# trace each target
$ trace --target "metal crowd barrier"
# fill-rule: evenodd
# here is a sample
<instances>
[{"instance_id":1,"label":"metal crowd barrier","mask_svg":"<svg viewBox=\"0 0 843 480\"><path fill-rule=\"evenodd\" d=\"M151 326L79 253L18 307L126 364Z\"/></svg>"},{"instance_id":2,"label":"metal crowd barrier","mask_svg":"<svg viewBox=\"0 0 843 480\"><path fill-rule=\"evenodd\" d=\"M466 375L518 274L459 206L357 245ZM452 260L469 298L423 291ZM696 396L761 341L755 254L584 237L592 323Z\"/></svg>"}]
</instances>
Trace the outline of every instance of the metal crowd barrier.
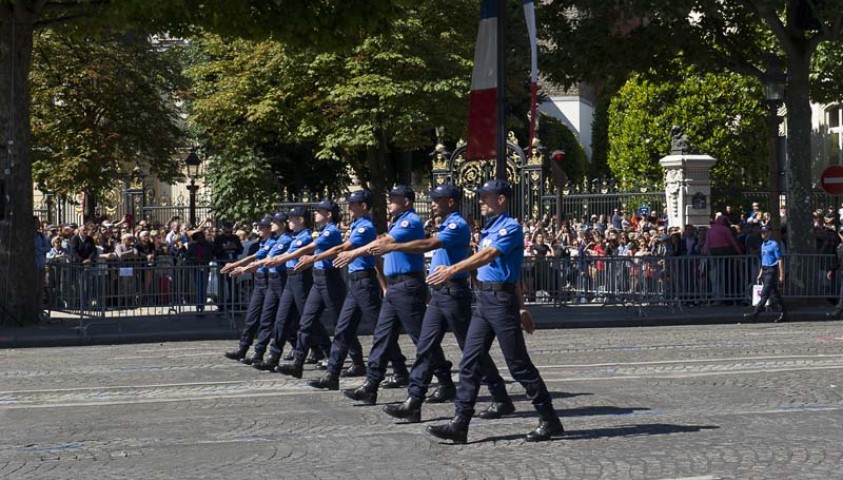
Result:
<instances>
[{"instance_id":1,"label":"metal crowd barrier","mask_svg":"<svg viewBox=\"0 0 843 480\"><path fill-rule=\"evenodd\" d=\"M646 308L659 306L677 310L693 306L702 307L721 304L749 304L760 263L757 256L610 257L575 256L559 258L526 258L522 268L522 287L527 304L562 307L582 304L619 305L636 308L643 315ZM111 261L85 265L65 263L48 263L47 310L77 315L81 319L113 319L181 314L226 317L233 328L236 319L245 312L254 282L251 276L231 277L220 274L217 265L192 265L178 262L163 256L154 264L138 261ZM786 277L783 293L786 298L836 299L843 279L837 271L829 279L827 273L833 265L833 257L828 255L790 255L785 257Z\"/></svg>"}]
</instances>

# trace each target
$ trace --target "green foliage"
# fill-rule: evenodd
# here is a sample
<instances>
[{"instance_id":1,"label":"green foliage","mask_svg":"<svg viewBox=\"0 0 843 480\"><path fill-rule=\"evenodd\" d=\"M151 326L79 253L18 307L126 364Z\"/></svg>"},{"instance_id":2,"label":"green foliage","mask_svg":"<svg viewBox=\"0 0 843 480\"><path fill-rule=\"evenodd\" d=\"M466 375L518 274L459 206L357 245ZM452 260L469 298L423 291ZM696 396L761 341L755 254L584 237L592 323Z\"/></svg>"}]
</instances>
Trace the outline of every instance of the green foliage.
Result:
<instances>
[{"instance_id":1,"label":"green foliage","mask_svg":"<svg viewBox=\"0 0 843 480\"><path fill-rule=\"evenodd\" d=\"M211 158L206 179L213 192L213 204L215 205L217 217L231 221L250 222L276 210L279 189L276 179L266 173L271 170L268 162L259 156L251 152L246 152L238 156L217 156ZM272 192L276 192L273 197Z\"/></svg>"},{"instance_id":2,"label":"green foliage","mask_svg":"<svg viewBox=\"0 0 843 480\"><path fill-rule=\"evenodd\" d=\"M574 184L589 175L589 164L585 152L572 131L561 121L554 117L542 114L539 121L538 136L545 148L546 158L555 150L561 150L565 152L565 160L563 168L569 180ZM550 174L549 158L546 167L546 174Z\"/></svg>"},{"instance_id":3,"label":"green foliage","mask_svg":"<svg viewBox=\"0 0 843 480\"><path fill-rule=\"evenodd\" d=\"M811 96L813 101L823 104L827 104L843 102L843 42L839 43L825 43L819 46L812 65L811 78Z\"/></svg>"},{"instance_id":4,"label":"green foliage","mask_svg":"<svg viewBox=\"0 0 843 480\"><path fill-rule=\"evenodd\" d=\"M178 175L178 164L174 158L181 141L179 110L175 103L185 84L178 65L169 52L156 52L143 35L130 32L102 32L90 34L71 28L59 30L43 30L36 37L30 81L32 103L31 124L33 139L33 175L40 189L65 194L85 191L96 194L112 187L138 164L167 182Z\"/></svg>"},{"instance_id":5,"label":"green foliage","mask_svg":"<svg viewBox=\"0 0 843 480\"><path fill-rule=\"evenodd\" d=\"M663 177L663 170L657 160L670 153L671 141L669 130L673 124L683 127L696 152L710 155L718 160L711 172L713 185L724 187L756 183L765 179L769 148L765 133L764 108L758 100L763 97L760 83L732 74L700 74L691 69L685 69L685 81L657 83L635 76L622 88L610 106L609 140L610 144L608 163L614 176L626 187L633 187L642 182L648 183Z\"/></svg>"}]
</instances>

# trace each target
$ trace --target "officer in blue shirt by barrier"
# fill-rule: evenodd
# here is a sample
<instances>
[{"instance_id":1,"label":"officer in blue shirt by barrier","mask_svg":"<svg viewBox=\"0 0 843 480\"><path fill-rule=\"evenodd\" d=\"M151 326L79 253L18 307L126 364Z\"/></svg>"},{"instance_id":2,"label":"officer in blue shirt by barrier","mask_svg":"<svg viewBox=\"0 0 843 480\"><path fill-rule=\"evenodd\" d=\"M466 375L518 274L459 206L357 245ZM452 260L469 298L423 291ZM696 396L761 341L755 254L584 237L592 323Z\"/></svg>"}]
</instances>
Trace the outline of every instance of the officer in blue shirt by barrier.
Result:
<instances>
[{"instance_id":1,"label":"officer in blue shirt by barrier","mask_svg":"<svg viewBox=\"0 0 843 480\"><path fill-rule=\"evenodd\" d=\"M421 416L421 407L432 378L432 363L436 350L441 351L441 342L449 326L454 334L460 348L464 347L466 335L472 315L472 293L470 288L468 272L460 272L443 284L435 286L424 317L417 347L416 358L411 370L407 399L402 404L384 406L384 410L389 416L419 423ZM453 265L467 258L470 252L471 229L458 210L462 196L461 189L451 184L443 184L429 192L434 215L442 218L437 234L427 239L403 243L382 243L373 248L373 253L380 255L394 251L425 252L435 249L430 266L430 274L442 266ZM493 401L492 406L478 415L482 418L493 419L514 411L514 406L506 390L506 386L488 352L480 360L484 384L488 385ZM441 403L453 400L456 394L456 387L448 377L425 401L429 403Z\"/></svg>"},{"instance_id":2,"label":"officer in blue shirt by barrier","mask_svg":"<svg viewBox=\"0 0 843 480\"><path fill-rule=\"evenodd\" d=\"M279 364L280 354L270 355L265 361L263 357L274 331L278 308L287 280L286 269L273 266L268 269L269 274L268 287L265 297L260 321L260 325L254 347L253 367L260 370L272 370ZM283 213L278 213L273 216L273 227L277 228L276 235L276 242L267 258L273 258L286 253L292 243L292 238L288 224L288 216ZM297 315L296 310L292 309L287 315Z\"/></svg>"},{"instance_id":3,"label":"officer in blue shirt by barrier","mask_svg":"<svg viewBox=\"0 0 843 480\"><path fill-rule=\"evenodd\" d=\"M228 264L220 270L221 274L230 273L233 277L254 271L254 287L251 295L238 350L224 353L227 358L240 361L245 364L250 365L255 357L247 358L246 354L253 342L259 327L259 323L268 286L268 272L267 268L259 269L250 269L244 266L256 260L261 260L267 257L275 243L271 230L272 222L272 216L266 216L258 222L260 242L257 252L239 261Z\"/></svg>"},{"instance_id":4,"label":"officer in blue shirt by barrier","mask_svg":"<svg viewBox=\"0 0 843 480\"><path fill-rule=\"evenodd\" d=\"M426 281L431 285L445 285L458 273L477 270L477 315L469 325L460 368L460 377L455 405L457 415L447 424L427 427L427 431L437 438L451 440L455 443L466 443L469 423L473 416L481 375L480 362L491 346L493 339L497 338L512 377L522 385L540 416L538 428L526 435L526 441L545 441L565 431L554 409L548 389L528 355L522 330L532 333L534 329L533 317L524 307L522 290L520 284L520 271L523 261L523 231L519 222L508 215L508 206L513 190L506 180L489 180L477 190L482 213L488 219L481 233L479 251L470 257L454 265L448 266L441 265Z\"/></svg>"},{"instance_id":5,"label":"officer in blue shirt by barrier","mask_svg":"<svg viewBox=\"0 0 843 480\"><path fill-rule=\"evenodd\" d=\"M399 323L410 336L414 344L417 344L426 307L427 290L424 280L424 257L422 253L409 253L397 251L384 255L383 272L388 285L373 336L373 344L369 357L366 382L358 388L342 392L346 397L371 405L376 403L378 389L384 379L387 361L395 357L396 339L399 332ZM383 242L404 243L425 238L424 224L413 208L415 193L411 188L403 185L394 188L389 195L389 209L393 219L389 233L370 246ZM446 364L440 348L437 356L434 350L435 375L445 385L450 379L450 366ZM393 365L393 377L390 382L384 382L383 388L396 388L409 385L405 366L403 371L396 371L400 366Z\"/></svg>"},{"instance_id":6,"label":"officer in blue shirt by barrier","mask_svg":"<svg viewBox=\"0 0 843 480\"><path fill-rule=\"evenodd\" d=\"M362 320L375 325L381 306L381 298L382 292L376 272L376 259L371 255L359 255L348 263L348 289L335 330L327 371L323 376L308 383L311 387L332 390L339 390L339 377L365 376L366 370L361 354L360 359L352 358L352 364L347 370L341 370L351 344L358 344L357 331ZM367 246L377 238L376 230L369 215L370 208L372 204L372 195L369 191L361 190L352 193L346 198L354 221L351 225L349 237L344 243L313 257L315 261L332 258L355 249ZM341 260L333 262L336 266L344 263Z\"/></svg>"},{"instance_id":7,"label":"officer in blue shirt by barrier","mask_svg":"<svg viewBox=\"0 0 843 480\"><path fill-rule=\"evenodd\" d=\"M298 251L299 261L295 268L296 272L313 267L314 283L302 314L292 363L279 365L277 372L298 378L302 377L304 360L311 343L311 334L317 331L325 331L320 319L323 311L335 326L347 291L339 269L334 267L332 260L320 257L321 254L343 243L342 234L335 223L339 221L340 213L339 206L332 200L325 199L316 205L316 222L322 227L316 233L312 244ZM356 336L351 346L352 356L362 363L362 349ZM323 347L325 352L330 352L330 345Z\"/></svg>"},{"instance_id":8,"label":"officer in blue shirt by barrier","mask_svg":"<svg viewBox=\"0 0 843 480\"><path fill-rule=\"evenodd\" d=\"M788 319L786 307L778 287L779 283L784 284L784 265L782 252L778 242L770 238L771 230L771 225L763 225L761 229L762 242L761 251L761 266L756 280L763 283L760 301L753 309L751 313L744 314L744 318L754 322L766 305L771 296L775 296L781 307L781 313L773 322L782 322Z\"/></svg>"},{"instance_id":9,"label":"officer in blue shirt by barrier","mask_svg":"<svg viewBox=\"0 0 843 480\"><path fill-rule=\"evenodd\" d=\"M307 298L313 284L313 278L311 268L297 273L294 269L298 262L298 257L295 253L311 244L313 240L312 232L306 225L307 210L302 206L296 206L288 212L288 225L292 232L292 241L286 253L261 261L264 265L286 270L287 278L287 283L280 300L276 317L273 338L270 348L270 356L274 358L281 355L284 346L288 338L295 337L299 327L299 316L293 312L303 312Z\"/></svg>"}]
</instances>

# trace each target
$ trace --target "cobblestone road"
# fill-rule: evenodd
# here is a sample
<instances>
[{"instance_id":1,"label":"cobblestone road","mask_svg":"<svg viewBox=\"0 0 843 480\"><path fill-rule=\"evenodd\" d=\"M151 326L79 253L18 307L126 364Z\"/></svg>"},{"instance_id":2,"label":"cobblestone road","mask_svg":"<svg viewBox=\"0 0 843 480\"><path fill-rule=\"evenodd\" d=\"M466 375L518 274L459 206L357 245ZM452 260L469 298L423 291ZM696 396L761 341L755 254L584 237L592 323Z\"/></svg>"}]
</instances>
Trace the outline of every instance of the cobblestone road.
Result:
<instances>
[{"instance_id":1,"label":"cobblestone road","mask_svg":"<svg viewBox=\"0 0 843 480\"><path fill-rule=\"evenodd\" d=\"M534 359L553 394L568 435L549 443L527 444L521 439L537 422L519 384L509 386L519 409L513 417L494 421L474 420L466 446L441 444L422 433L426 424L446 420L454 413L452 404L424 407L422 424L397 425L376 407L354 406L337 392L316 392L301 382L235 364L220 355L232 342L200 342L0 351L0 478L29 479L341 479L446 478L450 479L535 478L606 479L843 479L843 322L609 329L544 330L527 339ZM404 399L404 391L381 391L381 404ZM456 344L448 337L446 352L457 362Z\"/></svg>"}]
</instances>

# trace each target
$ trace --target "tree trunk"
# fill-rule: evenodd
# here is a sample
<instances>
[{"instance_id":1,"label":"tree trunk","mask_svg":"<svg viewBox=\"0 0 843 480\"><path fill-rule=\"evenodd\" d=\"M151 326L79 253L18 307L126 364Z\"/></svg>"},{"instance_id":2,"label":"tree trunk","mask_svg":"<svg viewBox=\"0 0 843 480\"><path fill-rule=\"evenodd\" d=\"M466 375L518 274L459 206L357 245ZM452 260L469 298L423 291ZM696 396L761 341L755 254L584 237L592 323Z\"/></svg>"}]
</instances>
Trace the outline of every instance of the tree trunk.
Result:
<instances>
[{"instance_id":1,"label":"tree trunk","mask_svg":"<svg viewBox=\"0 0 843 480\"><path fill-rule=\"evenodd\" d=\"M7 315L19 323L37 323L41 293L37 288L34 246L34 235L30 129L29 125L30 111L28 77L31 63L34 16L23 7L6 3L0 7L0 182L4 182L8 203L0 202L3 212L0 221L0 308L0 319Z\"/></svg>"},{"instance_id":2,"label":"tree trunk","mask_svg":"<svg viewBox=\"0 0 843 480\"><path fill-rule=\"evenodd\" d=\"M387 219L386 202L387 185L386 164L386 154L385 149L381 146L376 147L369 147L366 151L366 161L369 172L369 190L373 193L374 199L374 203L372 206L372 218L378 232L386 232Z\"/></svg>"},{"instance_id":3,"label":"tree trunk","mask_svg":"<svg viewBox=\"0 0 843 480\"><path fill-rule=\"evenodd\" d=\"M811 240L812 224L811 210L812 206L811 149L811 112L809 94L809 73L810 55L800 52L800 55L787 55L787 92L786 97L787 119L787 160L786 164L788 209L787 228L788 252L793 253L814 253L814 246ZM777 216L780 212L769 212Z\"/></svg>"}]
</instances>

